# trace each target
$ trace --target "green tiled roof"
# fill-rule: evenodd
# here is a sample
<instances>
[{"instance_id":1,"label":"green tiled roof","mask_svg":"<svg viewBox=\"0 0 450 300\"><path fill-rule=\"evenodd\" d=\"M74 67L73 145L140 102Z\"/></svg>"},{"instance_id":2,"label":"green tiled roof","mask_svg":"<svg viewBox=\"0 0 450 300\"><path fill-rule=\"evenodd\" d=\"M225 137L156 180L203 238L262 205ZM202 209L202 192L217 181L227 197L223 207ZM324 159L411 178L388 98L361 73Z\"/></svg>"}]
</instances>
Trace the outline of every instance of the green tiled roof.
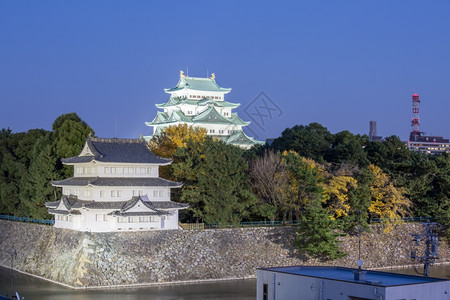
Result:
<instances>
[{"instance_id":1,"label":"green tiled roof","mask_svg":"<svg viewBox=\"0 0 450 300\"><path fill-rule=\"evenodd\" d=\"M213 106L209 106L206 110L195 116L188 116L184 115L182 111L172 111L170 116L162 112L158 112L156 118L151 122L146 122L146 126L164 125L168 125L179 122L181 123L208 124L222 124L237 125L246 126L251 122L245 122L238 117L236 113L232 113L232 117L228 118L219 113Z\"/></svg>"},{"instance_id":2,"label":"green tiled roof","mask_svg":"<svg viewBox=\"0 0 450 300\"><path fill-rule=\"evenodd\" d=\"M232 122L236 125L239 125L246 126L250 124L250 122L246 122L241 119L237 114L238 113L232 113L231 118Z\"/></svg>"},{"instance_id":3,"label":"green tiled roof","mask_svg":"<svg viewBox=\"0 0 450 300\"><path fill-rule=\"evenodd\" d=\"M169 117L167 113L158 111L156 116L153 121L149 122L146 122L147 125L156 124L165 124Z\"/></svg>"},{"instance_id":4,"label":"green tiled roof","mask_svg":"<svg viewBox=\"0 0 450 300\"><path fill-rule=\"evenodd\" d=\"M196 90L201 91L205 91L220 92L229 93L231 90L231 88L223 88L218 85L214 79L210 78L206 78L190 77L186 76L184 77L180 77L178 84L174 88L166 89L164 90L168 93L173 92L184 89Z\"/></svg>"},{"instance_id":5,"label":"green tiled roof","mask_svg":"<svg viewBox=\"0 0 450 300\"><path fill-rule=\"evenodd\" d=\"M202 100L185 99L181 99L178 97L171 97L168 102L154 105L158 108L161 108L172 107L184 104L196 106L215 105L213 106L236 108L240 106L240 104L238 103L233 103L226 101L220 101L208 98L200 99Z\"/></svg>"},{"instance_id":6,"label":"green tiled roof","mask_svg":"<svg viewBox=\"0 0 450 300\"><path fill-rule=\"evenodd\" d=\"M242 130L235 130L226 141L226 143L236 145L248 145L263 144L265 143L261 141L257 141L252 138L247 136Z\"/></svg>"},{"instance_id":7,"label":"green tiled roof","mask_svg":"<svg viewBox=\"0 0 450 300\"><path fill-rule=\"evenodd\" d=\"M225 101L219 101L208 98L206 98L201 100L194 104L196 104L201 106L208 105L212 105L220 107L227 107L236 108L240 106L240 104L238 103L233 103Z\"/></svg>"},{"instance_id":8,"label":"green tiled roof","mask_svg":"<svg viewBox=\"0 0 450 300\"><path fill-rule=\"evenodd\" d=\"M212 106L211 106L198 115L192 118L192 121L196 123L206 123L225 124L234 124L232 119L227 118L222 115Z\"/></svg>"},{"instance_id":9,"label":"green tiled roof","mask_svg":"<svg viewBox=\"0 0 450 300\"><path fill-rule=\"evenodd\" d=\"M179 97L171 97L168 102L154 105L157 106L155 107L161 108L173 106L179 105L181 101Z\"/></svg>"}]
</instances>

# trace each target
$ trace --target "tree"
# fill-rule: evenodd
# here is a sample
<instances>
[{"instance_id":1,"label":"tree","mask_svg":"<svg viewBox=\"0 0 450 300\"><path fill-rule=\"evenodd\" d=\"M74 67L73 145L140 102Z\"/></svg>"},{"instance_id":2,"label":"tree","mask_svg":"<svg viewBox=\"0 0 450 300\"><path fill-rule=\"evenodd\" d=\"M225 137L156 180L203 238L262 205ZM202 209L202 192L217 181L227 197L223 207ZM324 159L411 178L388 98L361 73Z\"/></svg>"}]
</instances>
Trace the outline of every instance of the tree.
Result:
<instances>
[{"instance_id":1,"label":"tree","mask_svg":"<svg viewBox=\"0 0 450 300\"><path fill-rule=\"evenodd\" d=\"M34 146L33 155L33 159L28 170L28 173L23 182L23 190L21 198L21 202L24 208L26 216L31 216L38 219L46 219L50 217L45 206L45 202L58 200L60 194L58 193L56 188L51 185L51 182L57 178L58 174L55 167L57 164L57 159L53 151L51 137L51 133L49 133L39 139Z\"/></svg>"},{"instance_id":2,"label":"tree","mask_svg":"<svg viewBox=\"0 0 450 300\"><path fill-rule=\"evenodd\" d=\"M367 152L367 157L371 164L375 165L382 169L386 173L394 178L399 185L404 185L407 181L403 174L407 173L411 166L411 156L415 154L407 148L405 143L400 140L398 136L392 136L386 138L383 142L377 141L373 141L368 143L365 149Z\"/></svg>"},{"instance_id":3,"label":"tree","mask_svg":"<svg viewBox=\"0 0 450 300\"><path fill-rule=\"evenodd\" d=\"M347 164L366 167L370 164L366 156L366 152L364 150L365 146L369 141L367 136L354 135L348 131L343 131L332 135L332 140L331 147L325 151L325 160L331 163L337 164L338 166L342 164Z\"/></svg>"},{"instance_id":4,"label":"tree","mask_svg":"<svg viewBox=\"0 0 450 300\"><path fill-rule=\"evenodd\" d=\"M336 223L331 217L328 211L322 207L322 198L324 193L323 188L320 184L322 180L317 168L313 165L303 162L296 165L296 173L301 184L300 193L305 200L305 204L300 216L300 223L298 227L298 236L296 240L296 244L299 250L308 254L313 257L324 259L335 259L346 255L340 250L337 238L339 235L336 231Z\"/></svg>"},{"instance_id":5,"label":"tree","mask_svg":"<svg viewBox=\"0 0 450 300\"><path fill-rule=\"evenodd\" d=\"M351 176L340 174L341 175L330 176L324 185L325 201L328 209L333 219L342 218L348 216L351 206L349 199L349 190L357 188L357 180Z\"/></svg>"},{"instance_id":6,"label":"tree","mask_svg":"<svg viewBox=\"0 0 450 300\"><path fill-rule=\"evenodd\" d=\"M207 135L206 129L201 127L193 127L186 124L180 124L168 127L158 134L153 136L148 143L150 150L156 155L166 158L175 159L176 163L175 153L179 147L185 148L189 140L192 140L198 143L203 143ZM175 180L176 179L173 174L173 169L171 165L160 167L159 173L161 177L171 180ZM176 198L178 197L177 192L172 195Z\"/></svg>"},{"instance_id":7,"label":"tree","mask_svg":"<svg viewBox=\"0 0 450 300\"><path fill-rule=\"evenodd\" d=\"M331 147L332 136L330 132L323 126L317 123L312 123L306 126L302 125L297 125L291 128L285 129L280 137L274 140L270 148L280 152L292 150L296 152L301 156L313 159L319 162L323 162L323 155Z\"/></svg>"},{"instance_id":8,"label":"tree","mask_svg":"<svg viewBox=\"0 0 450 300\"><path fill-rule=\"evenodd\" d=\"M4 213L16 215L20 216L24 215L24 209L20 199L24 189L23 183L28 174L28 169L32 160L32 151L34 144L41 136L45 134L45 130L34 129L27 132L17 133L11 133L11 131L2 131L1 147L0 176L0 211Z\"/></svg>"},{"instance_id":9,"label":"tree","mask_svg":"<svg viewBox=\"0 0 450 300\"><path fill-rule=\"evenodd\" d=\"M432 199L431 203L436 203L437 208L435 212L436 221L444 225L447 238L450 240L450 156L447 152L433 157L433 160L436 166L435 173L430 175L434 178L431 185L432 187L429 192L429 198Z\"/></svg>"},{"instance_id":10,"label":"tree","mask_svg":"<svg viewBox=\"0 0 450 300\"><path fill-rule=\"evenodd\" d=\"M187 124L179 124L175 126L170 126L166 128L160 133L152 137L149 142L149 147L152 152L157 155L162 157L169 158L173 158L176 151L179 147L185 147L188 141L192 139L197 142L202 143L205 139L207 135L207 131L205 128L188 126Z\"/></svg>"},{"instance_id":11,"label":"tree","mask_svg":"<svg viewBox=\"0 0 450 300\"><path fill-rule=\"evenodd\" d=\"M262 157L259 157L251 161L249 172L250 180L252 186L255 193L259 198L259 202L257 206L258 214L265 218L275 219L279 206L282 202L282 193L279 192L285 189L287 184L287 171L284 164L281 159L280 155L272 150L267 150Z\"/></svg>"},{"instance_id":12,"label":"tree","mask_svg":"<svg viewBox=\"0 0 450 300\"><path fill-rule=\"evenodd\" d=\"M385 225L385 231L388 232L392 230L392 225L402 223L402 217L409 215L411 205L412 205L410 200L404 196L406 189L401 187L395 187L393 182L390 177L386 174L378 167L372 164L373 165L369 165L368 170L373 174L373 179L370 185L370 189L372 200L369 211L373 216L382 218Z\"/></svg>"},{"instance_id":13,"label":"tree","mask_svg":"<svg viewBox=\"0 0 450 300\"><path fill-rule=\"evenodd\" d=\"M57 162L57 169L63 179L64 178L73 176L73 168L64 165L58 160L61 158L66 158L78 155L81 151L88 136L91 135L95 135L94 130L75 113L68 113L60 116L55 120L52 126L53 132L52 140L53 142L52 146L54 149L55 154L58 159Z\"/></svg>"},{"instance_id":14,"label":"tree","mask_svg":"<svg viewBox=\"0 0 450 300\"><path fill-rule=\"evenodd\" d=\"M190 210L194 216L208 223L236 224L249 215L249 208L256 203L257 199L251 192L246 177L247 164L242 157L243 150L235 146L228 145L220 141L215 141L208 136L202 144L191 139L187 142L186 147L179 148L175 154L175 158L177 162L173 164L174 174L178 180L184 181L182 192L181 200L190 203Z\"/></svg>"}]
</instances>

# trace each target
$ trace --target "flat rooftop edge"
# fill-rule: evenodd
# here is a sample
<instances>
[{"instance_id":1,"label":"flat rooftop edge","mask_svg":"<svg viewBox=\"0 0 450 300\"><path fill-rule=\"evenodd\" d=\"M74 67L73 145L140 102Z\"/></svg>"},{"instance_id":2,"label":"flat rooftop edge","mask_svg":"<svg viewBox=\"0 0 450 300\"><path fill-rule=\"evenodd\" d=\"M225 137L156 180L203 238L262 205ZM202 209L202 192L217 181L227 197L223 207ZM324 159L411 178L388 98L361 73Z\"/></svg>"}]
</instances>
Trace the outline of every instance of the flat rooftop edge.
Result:
<instances>
[{"instance_id":1,"label":"flat rooftop edge","mask_svg":"<svg viewBox=\"0 0 450 300\"><path fill-rule=\"evenodd\" d=\"M361 270L365 272L364 280L355 280L355 272L360 271L356 268L352 268L331 266L286 266L284 267L280 267L258 268L258 270L268 271L293 275L341 281L385 287L419 284L448 281L450 285L450 280L441 278L427 277L413 275L401 274L381 271L367 270Z\"/></svg>"}]
</instances>

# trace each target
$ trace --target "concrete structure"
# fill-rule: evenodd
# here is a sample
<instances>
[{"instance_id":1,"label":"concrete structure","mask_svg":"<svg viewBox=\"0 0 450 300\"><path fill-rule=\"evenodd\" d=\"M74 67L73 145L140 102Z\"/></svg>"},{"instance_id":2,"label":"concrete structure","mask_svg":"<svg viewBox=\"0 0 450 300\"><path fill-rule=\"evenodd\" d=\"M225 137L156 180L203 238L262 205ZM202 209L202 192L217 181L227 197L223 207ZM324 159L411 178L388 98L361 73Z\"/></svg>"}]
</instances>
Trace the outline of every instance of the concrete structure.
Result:
<instances>
[{"instance_id":1,"label":"concrete structure","mask_svg":"<svg viewBox=\"0 0 450 300\"><path fill-rule=\"evenodd\" d=\"M364 271L352 268L334 267L293 266L289 267L257 269L257 300L289 300L293 299L314 300L419 300L450 300L450 280L399 274L376 271Z\"/></svg>"},{"instance_id":2,"label":"concrete structure","mask_svg":"<svg viewBox=\"0 0 450 300\"><path fill-rule=\"evenodd\" d=\"M105 139L88 137L84 147L78 156L62 159L63 164L74 166L74 177L58 181L53 181L51 185L62 188L62 198L58 201L46 203L49 213L55 216L55 227L81 231L100 232L146 230L178 229L178 210L188 208L187 204L177 203L170 201L170 189L181 187L181 183L169 181L159 177L159 166L171 164L171 160L156 156L149 149L144 140L132 139Z\"/></svg>"},{"instance_id":3,"label":"concrete structure","mask_svg":"<svg viewBox=\"0 0 450 300\"><path fill-rule=\"evenodd\" d=\"M154 135L159 133L167 127L172 125L185 124L195 127L202 127L207 130L207 134L230 144L236 145L247 149L256 144L263 144L263 142L257 141L246 135L241 128L251 123L242 120L237 114L232 112L232 109L239 107L239 103L232 103L225 101L225 94L227 94L232 90L229 88L222 88L216 83L214 74L209 78L201 78L185 76L181 70L178 84L173 88L165 89L166 93L170 94L170 98L168 102L156 105L157 108L163 109L163 111L159 111L153 121L145 124L154 128ZM147 136L146 139L152 138Z\"/></svg>"}]
</instances>

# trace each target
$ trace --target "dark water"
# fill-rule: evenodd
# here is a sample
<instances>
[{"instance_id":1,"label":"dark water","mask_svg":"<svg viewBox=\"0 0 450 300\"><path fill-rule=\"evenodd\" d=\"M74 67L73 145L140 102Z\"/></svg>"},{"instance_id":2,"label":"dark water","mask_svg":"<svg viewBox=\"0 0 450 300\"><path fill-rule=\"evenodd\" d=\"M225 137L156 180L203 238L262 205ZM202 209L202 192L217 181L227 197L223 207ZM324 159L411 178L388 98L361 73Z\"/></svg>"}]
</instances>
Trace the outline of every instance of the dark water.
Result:
<instances>
[{"instance_id":1,"label":"dark water","mask_svg":"<svg viewBox=\"0 0 450 300\"><path fill-rule=\"evenodd\" d=\"M83 300L87 299L106 300L134 300L141 299L162 300L181 299L179 300L196 299L212 300L215 299L225 300L232 299L254 300L256 297L256 281L253 279L224 281L193 284L131 288L112 289L100 290L75 290L68 288L30 276L29 276L0 267L0 295L11 294L12 281L11 280L11 274L14 278L14 287L25 300L57 300L61 299L68 300Z\"/></svg>"},{"instance_id":2,"label":"dark water","mask_svg":"<svg viewBox=\"0 0 450 300\"><path fill-rule=\"evenodd\" d=\"M15 272L0 267L0 295L11 295L12 285L12 277L14 280L14 290L19 292L21 297L23 297L27 300L57 300L61 299L68 300L84 300L88 299L109 300L114 300L118 299L129 300L143 299L160 300L178 299L182 300L193 299L223 300L230 299L254 300L256 297L256 280L252 279L214 282L193 284L149 287L112 289L102 290L74 290L30 276ZM436 265L431 267L431 272L430 276L450 279L450 265ZM383 271L415 275L421 275L424 269L420 268L396 269L387 269Z\"/></svg>"}]
</instances>

